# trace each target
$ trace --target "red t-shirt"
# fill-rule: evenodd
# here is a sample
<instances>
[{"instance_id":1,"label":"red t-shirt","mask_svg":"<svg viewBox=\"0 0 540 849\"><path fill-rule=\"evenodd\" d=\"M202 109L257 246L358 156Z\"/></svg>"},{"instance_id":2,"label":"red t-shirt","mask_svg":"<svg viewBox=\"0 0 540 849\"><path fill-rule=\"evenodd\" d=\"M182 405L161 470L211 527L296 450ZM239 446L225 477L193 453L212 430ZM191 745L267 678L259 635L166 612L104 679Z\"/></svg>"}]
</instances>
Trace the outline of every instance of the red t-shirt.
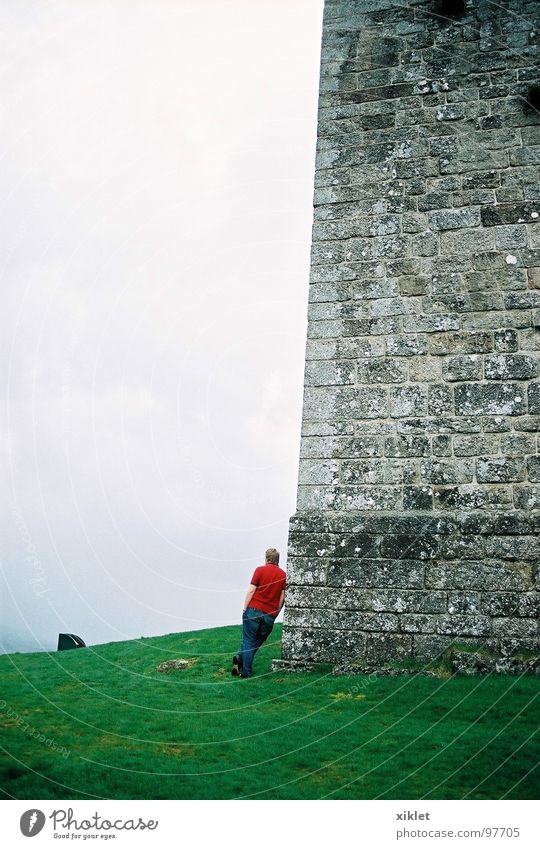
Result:
<instances>
[{"instance_id":1,"label":"red t-shirt","mask_svg":"<svg viewBox=\"0 0 540 849\"><path fill-rule=\"evenodd\" d=\"M285 588L286 574L278 565L271 563L267 563L263 566L256 567L250 583L257 587L248 606L276 616L278 611L281 592Z\"/></svg>"}]
</instances>

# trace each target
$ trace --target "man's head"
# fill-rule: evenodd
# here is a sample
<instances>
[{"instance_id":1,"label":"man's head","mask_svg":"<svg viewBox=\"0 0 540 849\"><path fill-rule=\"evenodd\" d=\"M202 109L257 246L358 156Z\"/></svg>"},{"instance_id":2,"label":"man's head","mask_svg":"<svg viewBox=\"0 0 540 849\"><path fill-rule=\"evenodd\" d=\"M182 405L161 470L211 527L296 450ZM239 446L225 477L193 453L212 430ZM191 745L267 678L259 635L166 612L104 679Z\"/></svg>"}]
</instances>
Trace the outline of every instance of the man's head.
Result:
<instances>
[{"instance_id":1,"label":"man's head","mask_svg":"<svg viewBox=\"0 0 540 849\"><path fill-rule=\"evenodd\" d=\"M265 553L265 559L267 563L279 564L279 560L280 556L279 551L274 548L268 548Z\"/></svg>"}]
</instances>

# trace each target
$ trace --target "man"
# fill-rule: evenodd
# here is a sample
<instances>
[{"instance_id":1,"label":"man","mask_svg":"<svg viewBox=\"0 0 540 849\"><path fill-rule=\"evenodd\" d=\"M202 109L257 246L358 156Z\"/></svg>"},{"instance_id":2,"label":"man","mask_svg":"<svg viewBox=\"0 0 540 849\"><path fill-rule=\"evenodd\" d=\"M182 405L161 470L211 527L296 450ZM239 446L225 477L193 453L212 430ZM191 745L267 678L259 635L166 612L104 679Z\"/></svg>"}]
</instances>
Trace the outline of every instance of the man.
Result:
<instances>
[{"instance_id":1,"label":"man","mask_svg":"<svg viewBox=\"0 0 540 849\"><path fill-rule=\"evenodd\" d=\"M265 565L256 568L252 578L245 598L242 624L243 632L241 650L233 657L232 676L247 678L251 677L254 655L271 633L275 620L284 604L286 574L279 566L279 552L273 548L269 548L265 554Z\"/></svg>"}]
</instances>

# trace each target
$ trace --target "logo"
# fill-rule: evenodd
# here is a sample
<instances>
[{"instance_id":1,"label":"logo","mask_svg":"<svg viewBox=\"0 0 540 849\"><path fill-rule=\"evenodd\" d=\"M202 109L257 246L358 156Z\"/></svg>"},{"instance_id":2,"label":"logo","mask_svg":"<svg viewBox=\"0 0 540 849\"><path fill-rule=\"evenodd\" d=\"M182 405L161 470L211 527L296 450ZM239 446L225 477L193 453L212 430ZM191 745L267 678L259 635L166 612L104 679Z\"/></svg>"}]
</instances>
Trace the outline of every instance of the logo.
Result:
<instances>
[{"instance_id":1,"label":"logo","mask_svg":"<svg viewBox=\"0 0 540 849\"><path fill-rule=\"evenodd\" d=\"M44 814L41 810L35 809L30 809L22 814L20 821L20 828L23 835L28 837L32 837L38 834L43 829L46 819Z\"/></svg>"}]
</instances>

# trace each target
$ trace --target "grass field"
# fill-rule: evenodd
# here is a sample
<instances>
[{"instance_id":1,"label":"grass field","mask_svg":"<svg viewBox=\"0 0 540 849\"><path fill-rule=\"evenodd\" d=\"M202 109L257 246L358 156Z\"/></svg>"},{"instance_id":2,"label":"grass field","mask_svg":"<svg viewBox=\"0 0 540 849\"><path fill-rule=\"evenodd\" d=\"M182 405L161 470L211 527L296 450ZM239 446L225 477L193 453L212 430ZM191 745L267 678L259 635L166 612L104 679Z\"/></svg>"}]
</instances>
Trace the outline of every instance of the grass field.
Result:
<instances>
[{"instance_id":1,"label":"grass field","mask_svg":"<svg viewBox=\"0 0 540 849\"><path fill-rule=\"evenodd\" d=\"M272 673L271 660L279 655L280 627L276 626L268 644L257 653L254 679L241 680L230 677L230 658L238 645L240 628L231 627L122 642L58 653L14 654L0 657L0 719L2 758L0 781L3 798L61 799L74 798L223 799L243 797L263 799L410 799L450 799L539 798L539 679L503 676L431 678L419 675L392 677L331 677L329 666L304 674ZM159 675L155 665L171 658L193 658L190 669Z\"/></svg>"}]
</instances>

